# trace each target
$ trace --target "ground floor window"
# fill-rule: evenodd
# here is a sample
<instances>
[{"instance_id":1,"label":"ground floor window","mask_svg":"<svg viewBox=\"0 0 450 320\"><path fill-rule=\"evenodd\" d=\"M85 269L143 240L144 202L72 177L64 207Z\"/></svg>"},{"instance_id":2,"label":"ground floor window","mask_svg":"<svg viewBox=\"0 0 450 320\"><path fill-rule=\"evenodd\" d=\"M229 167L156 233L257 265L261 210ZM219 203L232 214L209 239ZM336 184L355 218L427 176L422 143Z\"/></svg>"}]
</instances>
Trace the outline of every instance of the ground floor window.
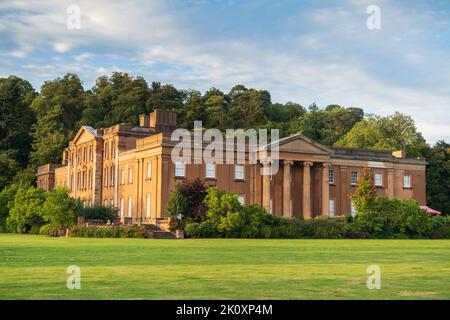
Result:
<instances>
[{"instance_id":1,"label":"ground floor window","mask_svg":"<svg viewBox=\"0 0 450 320\"><path fill-rule=\"evenodd\" d=\"M149 192L146 196L146 217L149 218L150 218L151 214L151 195Z\"/></svg>"},{"instance_id":2,"label":"ground floor window","mask_svg":"<svg viewBox=\"0 0 450 320\"><path fill-rule=\"evenodd\" d=\"M128 197L128 217L131 218L132 214L132 197L130 197L132 196Z\"/></svg>"},{"instance_id":3,"label":"ground floor window","mask_svg":"<svg viewBox=\"0 0 450 320\"><path fill-rule=\"evenodd\" d=\"M329 215L330 217L334 217L335 215L335 201L334 199L330 199L329 202Z\"/></svg>"}]
</instances>

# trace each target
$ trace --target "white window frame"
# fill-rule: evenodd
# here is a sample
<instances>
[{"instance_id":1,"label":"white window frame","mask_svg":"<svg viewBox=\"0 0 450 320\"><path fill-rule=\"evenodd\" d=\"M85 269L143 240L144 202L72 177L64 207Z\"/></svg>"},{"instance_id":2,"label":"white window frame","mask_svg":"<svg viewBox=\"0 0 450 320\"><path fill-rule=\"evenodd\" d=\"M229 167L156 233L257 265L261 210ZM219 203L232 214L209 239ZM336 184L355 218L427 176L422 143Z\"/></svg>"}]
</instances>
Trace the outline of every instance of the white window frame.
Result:
<instances>
[{"instance_id":1,"label":"white window frame","mask_svg":"<svg viewBox=\"0 0 450 320\"><path fill-rule=\"evenodd\" d=\"M104 178L104 187L108 187L108 169L109 168L105 167L104 172L105 177Z\"/></svg>"},{"instance_id":2,"label":"white window frame","mask_svg":"<svg viewBox=\"0 0 450 320\"><path fill-rule=\"evenodd\" d=\"M146 176L147 178L151 178L152 174L152 165L151 161L148 161L147 164L147 171Z\"/></svg>"},{"instance_id":3,"label":"white window frame","mask_svg":"<svg viewBox=\"0 0 450 320\"><path fill-rule=\"evenodd\" d=\"M133 168L131 165L128 169L128 184L132 184L133 182Z\"/></svg>"},{"instance_id":4,"label":"white window frame","mask_svg":"<svg viewBox=\"0 0 450 320\"><path fill-rule=\"evenodd\" d=\"M114 207L114 198L111 198L110 201L110 205L113 209Z\"/></svg>"},{"instance_id":5,"label":"white window frame","mask_svg":"<svg viewBox=\"0 0 450 320\"><path fill-rule=\"evenodd\" d=\"M354 205L353 200L351 200L351 216L354 217L356 216L356 209Z\"/></svg>"},{"instance_id":6,"label":"white window frame","mask_svg":"<svg viewBox=\"0 0 450 320\"><path fill-rule=\"evenodd\" d=\"M175 164L175 177L185 177L185 163L182 161L176 161Z\"/></svg>"},{"instance_id":7,"label":"white window frame","mask_svg":"<svg viewBox=\"0 0 450 320\"><path fill-rule=\"evenodd\" d=\"M245 174L245 169L244 165L235 164L234 176L235 180L244 180Z\"/></svg>"},{"instance_id":8,"label":"white window frame","mask_svg":"<svg viewBox=\"0 0 450 320\"><path fill-rule=\"evenodd\" d=\"M206 163L205 168L205 178L210 179L215 179L216 177L216 165L213 163Z\"/></svg>"},{"instance_id":9,"label":"white window frame","mask_svg":"<svg viewBox=\"0 0 450 320\"><path fill-rule=\"evenodd\" d=\"M124 215L124 199L122 196L120 199L120 215L123 219Z\"/></svg>"},{"instance_id":10,"label":"white window frame","mask_svg":"<svg viewBox=\"0 0 450 320\"><path fill-rule=\"evenodd\" d=\"M127 214L128 218L131 218L132 216L132 197L130 196L128 196L127 207Z\"/></svg>"},{"instance_id":11,"label":"white window frame","mask_svg":"<svg viewBox=\"0 0 450 320\"><path fill-rule=\"evenodd\" d=\"M411 175L404 175L403 178L403 188L412 188L411 177ZM404 179L408 178L407 179L407 180Z\"/></svg>"},{"instance_id":12,"label":"white window frame","mask_svg":"<svg viewBox=\"0 0 450 320\"><path fill-rule=\"evenodd\" d=\"M358 177L359 175L358 171L352 170L351 173L351 184L352 186L356 186L358 181ZM356 178L354 182L353 178L355 176L352 174L356 174Z\"/></svg>"},{"instance_id":13,"label":"white window frame","mask_svg":"<svg viewBox=\"0 0 450 320\"><path fill-rule=\"evenodd\" d=\"M245 195L241 195L243 194L240 195L239 194L237 198L239 202L243 207L245 204Z\"/></svg>"},{"instance_id":14,"label":"white window frame","mask_svg":"<svg viewBox=\"0 0 450 320\"><path fill-rule=\"evenodd\" d=\"M335 199L329 199L329 217L334 217L335 215Z\"/></svg>"},{"instance_id":15,"label":"white window frame","mask_svg":"<svg viewBox=\"0 0 450 320\"><path fill-rule=\"evenodd\" d=\"M124 168L121 168L121 183L122 185L125 184L125 172Z\"/></svg>"},{"instance_id":16,"label":"white window frame","mask_svg":"<svg viewBox=\"0 0 450 320\"><path fill-rule=\"evenodd\" d=\"M377 187L383 187L383 174L381 173L375 173L374 178L374 185ZM376 179L379 178L379 180ZM382 183L377 183L380 182Z\"/></svg>"},{"instance_id":17,"label":"white window frame","mask_svg":"<svg viewBox=\"0 0 450 320\"><path fill-rule=\"evenodd\" d=\"M147 193L146 198L146 217L149 218L151 217L151 194L149 193Z\"/></svg>"}]
</instances>

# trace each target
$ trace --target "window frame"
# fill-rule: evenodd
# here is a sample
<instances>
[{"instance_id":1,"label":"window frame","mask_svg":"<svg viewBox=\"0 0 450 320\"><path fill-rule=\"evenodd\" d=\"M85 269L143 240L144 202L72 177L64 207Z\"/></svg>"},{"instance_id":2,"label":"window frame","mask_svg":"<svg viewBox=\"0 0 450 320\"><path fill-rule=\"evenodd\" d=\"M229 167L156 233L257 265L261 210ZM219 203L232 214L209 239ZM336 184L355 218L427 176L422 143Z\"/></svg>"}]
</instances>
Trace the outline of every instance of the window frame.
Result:
<instances>
[{"instance_id":1,"label":"window frame","mask_svg":"<svg viewBox=\"0 0 450 320\"><path fill-rule=\"evenodd\" d=\"M383 177L383 173L379 173L379 172L374 174L374 185L375 187L379 187L379 188L383 187L384 180ZM377 176L380 177L381 184L377 184Z\"/></svg>"},{"instance_id":2,"label":"window frame","mask_svg":"<svg viewBox=\"0 0 450 320\"><path fill-rule=\"evenodd\" d=\"M245 166L242 164L235 164L234 167L234 177L235 181L244 181L245 179ZM240 172L242 176L243 177L238 176L238 172ZM238 170L238 168L242 168L242 170Z\"/></svg>"},{"instance_id":3,"label":"window frame","mask_svg":"<svg viewBox=\"0 0 450 320\"><path fill-rule=\"evenodd\" d=\"M360 173L356 170L352 170L350 176L350 180L351 186L356 186L358 182L359 174ZM355 183L353 180L353 175L355 172L356 176Z\"/></svg>"},{"instance_id":4,"label":"window frame","mask_svg":"<svg viewBox=\"0 0 450 320\"><path fill-rule=\"evenodd\" d=\"M205 178L208 179L216 179L216 164L212 163L206 163L205 166ZM212 165L212 170L211 168ZM212 171L212 176L211 174Z\"/></svg>"},{"instance_id":5,"label":"window frame","mask_svg":"<svg viewBox=\"0 0 450 320\"><path fill-rule=\"evenodd\" d=\"M329 217L335 217L335 199L329 199L329 207L328 214L329 212ZM332 208L333 210L330 209Z\"/></svg>"},{"instance_id":6,"label":"window frame","mask_svg":"<svg viewBox=\"0 0 450 320\"><path fill-rule=\"evenodd\" d=\"M328 174L328 183L331 185L335 185L335 174L334 169L331 169L330 167Z\"/></svg>"},{"instance_id":7,"label":"window frame","mask_svg":"<svg viewBox=\"0 0 450 320\"><path fill-rule=\"evenodd\" d=\"M174 166L174 170L175 178L185 178L185 173L186 175L185 169L185 165L184 161L175 161ZM181 172L182 170L182 174L180 174Z\"/></svg>"},{"instance_id":8,"label":"window frame","mask_svg":"<svg viewBox=\"0 0 450 320\"><path fill-rule=\"evenodd\" d=\"M407 189L411 189L412 187L412 178L410 174L404 174L403 177L403 188ZM405 184L405 178L408 178L408 185Z\"/></svg>"}]
</instances>

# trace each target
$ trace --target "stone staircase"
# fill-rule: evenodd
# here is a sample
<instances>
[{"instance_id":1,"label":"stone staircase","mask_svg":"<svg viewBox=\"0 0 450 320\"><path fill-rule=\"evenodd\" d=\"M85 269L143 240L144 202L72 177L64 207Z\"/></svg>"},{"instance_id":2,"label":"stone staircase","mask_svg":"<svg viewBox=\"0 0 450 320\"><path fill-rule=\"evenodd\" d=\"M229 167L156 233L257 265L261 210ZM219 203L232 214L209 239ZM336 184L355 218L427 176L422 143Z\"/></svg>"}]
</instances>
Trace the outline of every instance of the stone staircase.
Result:
<instances>
[{"instance_id":1,"label":"stone staircase","mask_svg":"<svg viewBox=\"0 0 450 320\"><path fill-rule=\"evenodd\" d=\"M143 225L144 227L146 232L146 236L147 238L158 239L176 239L176 235L171 232L166 230L163 230L157 226L153 224L145 224Z\"/></svg>"}]
</instances>

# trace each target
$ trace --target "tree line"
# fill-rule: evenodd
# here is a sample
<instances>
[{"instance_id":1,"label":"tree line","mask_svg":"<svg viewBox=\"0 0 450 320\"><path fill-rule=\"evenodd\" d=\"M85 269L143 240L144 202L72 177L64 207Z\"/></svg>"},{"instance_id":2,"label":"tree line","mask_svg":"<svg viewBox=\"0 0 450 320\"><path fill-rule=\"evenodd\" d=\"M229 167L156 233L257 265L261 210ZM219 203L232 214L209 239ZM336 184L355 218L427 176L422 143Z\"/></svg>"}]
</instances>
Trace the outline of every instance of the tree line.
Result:
<instances>
[{"instance_id":1,"label":"tree line","mask_svg":"<svg viewBox=\"0 0 450 320\"><path fill-rule=\"evenodd\" d=\"M329 105L322 108L313 103L306 107L296 102L278 103L272 101L270 93L266 90L248 88L243 85L236 85L227 93L213 87L202 94L199 90L181 90L172 85L153 82L149 85L144 78L114 71L111 76L99 76L92 88L85 90L79 77L75 74L67 74L60 78L44 82L38 93L27 80L14 76L0 79L0 190L13 183L25 180L33 183L36 166L48 163L59 163L64 149L82 125L88 125L96 128L109 126L119 123L138 123L139 114L147 114L156 109L178 111L178 127L191 129L195 120L201 120L205 128L231 129L244 128L276 128L280 130L280 137L301 133L324 145L380 149L406 149L408 157L425 157L427 161L427 201L430 206L445 213L450 213L450 144L444 141L429 145L416 127L412 117L397 112L389 116L379 116L365 113L363 109L349 106Z\"/></svg>"}]
</instances>

